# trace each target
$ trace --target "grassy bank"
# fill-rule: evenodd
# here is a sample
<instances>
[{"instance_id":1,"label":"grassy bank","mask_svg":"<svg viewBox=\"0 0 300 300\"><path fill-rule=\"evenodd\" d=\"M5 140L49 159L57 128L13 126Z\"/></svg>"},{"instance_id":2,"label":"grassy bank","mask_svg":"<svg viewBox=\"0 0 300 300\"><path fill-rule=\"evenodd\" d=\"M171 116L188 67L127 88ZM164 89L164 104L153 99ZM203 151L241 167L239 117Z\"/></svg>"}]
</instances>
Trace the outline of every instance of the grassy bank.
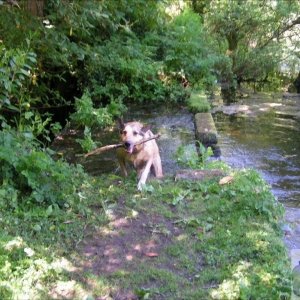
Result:
<instances>
[{"instance_id":1,"label":"grassy bank","mask_svg":"<svg viewBox=\"0 0 300 300\"><path fill-rule=\"evenodd\" d=\"M190 98L187 101L187 105L190 111L194 113L196 113L209 112L211 108L209 101L208 103L207 95L204 94L206 93L199 91L192 91Z\"/></svg>"},{"instance_id":2,"label":"grassy bank","mask_svg":"<svg viewBox=\"0 0 300 300\"><path fill-rule=\"evenodd\" d=\"M25 213L14 211L1 212L1 222L4 227L0 239L0 260L1 268L0 295L1 299L94 299L99 298L107 299L289 299L290 287L290 268L278 224L282 216L282 207L278 205L266 184L256 172L251 170L234 172L231 183L220 185L217 179L200 182L174 182L172 177L160 182L151 182L143 193L137 193L134 177L124 180L114 175L90 179L82 185L82 204L85 208L84 213L72 212L72 208L32 209Z\"/></svg>"}]
</instances>

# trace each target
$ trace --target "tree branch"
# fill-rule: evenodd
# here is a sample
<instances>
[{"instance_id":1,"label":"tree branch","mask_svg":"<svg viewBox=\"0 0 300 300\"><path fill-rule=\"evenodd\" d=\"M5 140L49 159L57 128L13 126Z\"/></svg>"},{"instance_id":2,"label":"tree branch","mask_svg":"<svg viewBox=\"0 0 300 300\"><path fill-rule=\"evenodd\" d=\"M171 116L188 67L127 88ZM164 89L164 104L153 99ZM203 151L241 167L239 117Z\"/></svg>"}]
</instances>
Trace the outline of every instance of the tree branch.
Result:
<instances>
[{"instance_id":1,"label":"tree branch","mask_svg":"<svg viewBox=\"0 0 300 300\"><path fill-rule=\"evenodd\" d=\"M91 155L100 154L109 150L112 150L117 148L124 147L124 144L122 143L118 144L116 144L104 146L99 148L97 148L94 150L85 154L84 156L85 158ZM142 139L142 140L134 144L136 145L134 146L142 144L151 140L156 139L160 137L160 134L156 134L151 137Z\"/></svg>"},{"instance_id":2,"label":"tree branch","mask_svg":"<svg viewBox=\"0 0 300 300\"><path fill-rule=\"evenodd\" d=\"M270 38L262 45L257 48L257 49L261 49L265 47L275 38L279 38L287 31L296 25L299 25L300 23L300 16L298 17L290 23L285 25L282 29L278 28L278 30L275 30Z\"/></svg>"}]
</instances>

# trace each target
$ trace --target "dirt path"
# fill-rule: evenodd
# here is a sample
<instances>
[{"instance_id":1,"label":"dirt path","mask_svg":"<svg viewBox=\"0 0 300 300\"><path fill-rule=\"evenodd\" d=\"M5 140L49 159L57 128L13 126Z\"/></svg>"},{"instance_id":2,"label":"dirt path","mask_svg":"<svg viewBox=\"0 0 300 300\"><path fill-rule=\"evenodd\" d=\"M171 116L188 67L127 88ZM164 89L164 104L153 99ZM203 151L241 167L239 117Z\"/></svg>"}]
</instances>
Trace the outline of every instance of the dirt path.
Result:
<instances>
[{"instance_id":1,"label":"dirt path","mask_svg":"<svg viewBox=\"0 0 300 300\"><path fill-rule=\"evenodd\" d=\"M108 277L121 272L133 274L142 262L154 266L158 264L158 258L165 247L171 243L173 239L180 235L181 230L170 221L159 215L155 215L144 212L129 211L123 204L119 204L115 210L111 215L111 221L104 227L86 237L82 244L80 251L83 259L81 263L81 268L86 272L99 276L99 275ZM134 291L129 288L119 287L109 292L109 296L100 299L106 299L123 300L138 299ZM160 266L168 269L173 266L171 261L169 266Z\"/></svg>"}]
</instances>

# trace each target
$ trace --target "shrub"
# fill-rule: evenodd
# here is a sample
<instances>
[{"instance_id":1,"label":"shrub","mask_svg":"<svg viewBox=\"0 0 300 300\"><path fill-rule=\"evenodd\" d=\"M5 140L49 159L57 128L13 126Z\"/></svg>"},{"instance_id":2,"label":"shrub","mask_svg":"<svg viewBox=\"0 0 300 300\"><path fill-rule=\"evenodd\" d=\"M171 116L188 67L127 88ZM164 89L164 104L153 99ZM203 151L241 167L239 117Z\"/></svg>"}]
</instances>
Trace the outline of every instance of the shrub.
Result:
<instances>
[{"instance_id":1,"label":"shrub","mask_svg":"<svg viewBox=\"0 0 300 300\"><path fill-rule=\"evenodd\" d=\"M188 9L176 17L174 19L169 25L165 36L163 48L165 53L164 60L167 73L173 72L175 74L183 73L187 80L193 85L197 85L201 84L206 87L212 85L215 80L214 76L212 74L212 70L216 59L215 55L211 55L210 46L212 42L204 32L200 16Z\"/></svg>"},{"instance_id":2,"label":"shrub","mask_svg":"<svg viewBox=\"0 0 300 300\"><path fill-rule=\"evenodd\" d=\"M165 101L166 89L158 74L160 64L154 63L151 57L152 52L150 48L142 44L140 40L135 37L127 37L117 36L105 43L104 45L94 48L95 55L90 56L87 60L86 66L87 70L87 77L86 84L90 91L93 98L104 103L108 103L113 100L128 102Z\"/></svg>"},{"instance_id":3,"label":"shrub","mask_svg":"<svg viewBox=\"0 0 300 300\"><path fill-rule=\"evenodd\" d=\"M81 98L75 98L75 107L76 111L69 118L76 124L80 126L84 126L93 127L97 126L102 127L112 124L112 115L108 113L108 108L106 107L94 108L93 102L90 96L89 92L85 92Z\"/></svg>"},{"instance_id":4,"label":"shrub","mask_svg":"<svg viewBox=\"0 0 300 300\"><path fill-rule=\"evenodd\" d=\"M36 54L28 49L29 50L13 49L8 49L1 45L0 46L0 59L1 63L0 76L0 108L3 108L14 115L17 127L21 125L24 120L24 114L30 107L32 99L30 97L30 86L36 83L35 82L34 70L36 63Z\"/></svg>"},{"instance_id":5,"label":"shrub","mask_svg":"<svg viewBox=\"0 0 300 300\"><path fill-rule=\"evenodd\" d=\"M29 133L21 133L11 130L5 130L0 132L0 164L1 170L0 181L1 185L0 189L1 199L0 205L2 209L15 209L20 206L30 204L46 206L51 205L57 205L60 207L67 207L72 204L77 203L80 199L77 190L80 187L85 176L80 166L71 166L60 160L54 161L47 152L40 149L37 142L33 140L33 135Z\"/></svg>"}]
</instances>

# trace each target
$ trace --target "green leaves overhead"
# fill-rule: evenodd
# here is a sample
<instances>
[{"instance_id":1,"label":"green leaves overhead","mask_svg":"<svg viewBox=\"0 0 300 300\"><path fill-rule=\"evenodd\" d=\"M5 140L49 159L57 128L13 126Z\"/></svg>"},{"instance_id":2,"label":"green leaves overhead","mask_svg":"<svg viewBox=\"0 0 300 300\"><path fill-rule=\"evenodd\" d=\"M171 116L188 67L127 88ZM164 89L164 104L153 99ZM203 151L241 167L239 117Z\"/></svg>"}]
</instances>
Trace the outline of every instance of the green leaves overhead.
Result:
<instances>
[{"instance_id":1,"label":"green leaves overhead","mask_svg":"<svg viewBox=\"0 0 300 300\"><path fill-rule=\"evenodd\" d=\"M239 82L248 81L254 82L264 80L269 76L279 71L283 60L287 65L293 56L293 44L296 45L296 37L299 33L300 18L297 17L300 11L300 6L298 1L264 1L256 0L250 1L212 0L206 5L206 9L204 15L204 22L206 30L212 34L214 38L219 40L219 50L229 57L231 61L231 71L233 74L233 79ZM290 55L285 55L288 47ZM223 77L229 71L223 71Z\"/></svg>"}]
</instances>

